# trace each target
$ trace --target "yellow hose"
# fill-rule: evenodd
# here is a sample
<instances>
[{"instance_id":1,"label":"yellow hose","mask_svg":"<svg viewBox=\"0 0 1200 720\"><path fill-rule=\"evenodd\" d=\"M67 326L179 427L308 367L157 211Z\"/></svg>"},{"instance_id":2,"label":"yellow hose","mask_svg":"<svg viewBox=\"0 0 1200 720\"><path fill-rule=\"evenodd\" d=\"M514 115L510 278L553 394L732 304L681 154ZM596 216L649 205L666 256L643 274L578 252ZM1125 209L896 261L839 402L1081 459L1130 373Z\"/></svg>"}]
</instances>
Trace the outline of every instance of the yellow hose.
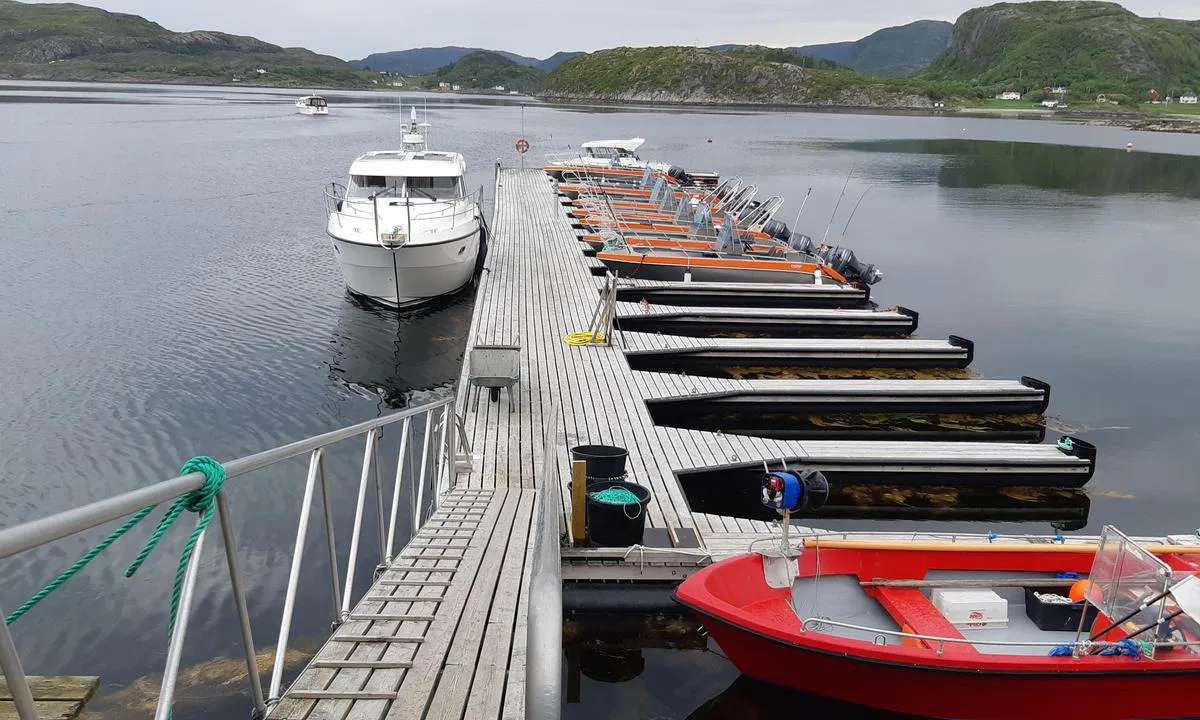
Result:
<instances>
[{"instance_id":1,"label":"yellow hose","mask_svg":"<svg viewBox=\"0 0 1200 720\"><path fill-rule=\"evenodd\" d=\"M588 331L582 331L569 334L564 339L565 343L571 346L584 346L596 343L601 343L605 342L605 338L604 333Z\"/></svg>"}]
</instances>

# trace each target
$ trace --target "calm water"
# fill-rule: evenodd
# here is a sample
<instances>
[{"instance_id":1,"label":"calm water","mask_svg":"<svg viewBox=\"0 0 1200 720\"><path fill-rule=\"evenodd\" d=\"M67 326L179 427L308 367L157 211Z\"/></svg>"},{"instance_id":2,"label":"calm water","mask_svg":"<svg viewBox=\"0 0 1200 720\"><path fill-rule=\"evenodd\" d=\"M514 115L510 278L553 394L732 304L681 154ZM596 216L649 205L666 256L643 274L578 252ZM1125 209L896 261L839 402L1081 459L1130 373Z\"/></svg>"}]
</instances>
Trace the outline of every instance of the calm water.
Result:
<instances>
[{"instance_id":1,"label":"calm water","mask_svg":"<svg viewBox=\"0 0 1200 720\"><path fill-rule=\"evenodd\" d=\"M392 97L332 94L328 119L293 115L290 94L257 90L0 83L0 216L3 226L0 272L0 524L8 525L162 479L195 453L233 458L449 393L458 371L471 311L470 297L403 317L359 307L347 299L323 230L322 184L341 179L350 160L364 150L395 146L399 117ZM788 220L813 188L799 228L820 238L848 175L848 191L829 236L840 239L851 207L870 188L844 239L888 274L875 297L921 310L921 336L963 335L977 341L977 368L986 378L1032 375L1052 383L1052 428L1077 431L1101 447L1087 529L1114 521L1129 532L1190 532L1200 521L1194 500L1200 449L1194 369L1200 328L1193 287L1200 248L1200 139L1035 121L759 112L674 113L533 107L523 120L536 156L589 138L645 135L648 152L694 169L719 168L789 197ZM180 544L169 540L133 580L121 575L145 534L118 544L13 628L31 672L104 674L109 717L133 717L137 698L121 688L162 668L170 581ZM709 718L790 716L802 700L745 680L712 650L647 648L628 682L604 682L586 674L567 717ZM300 463L231 487L259 646L274 642L302 487ZM466 153L477 185L490 186L492 161L511 161L523 114L513 101L429 97L433 144ZM220 555L210 546L184 664L239 655ZM0 604L9 610L96 541L95 533L3 562ZM326 629L331 605L320 552L309 552L293 636L311 647ZM196 674L175 717L213 717L214 703ZM334 492L346 508L354 478L340 476ZM972 528L1051 531L1045 524ZM247 705L235 697L228 712L241 713Z\"/></svg>"}]
</instances>

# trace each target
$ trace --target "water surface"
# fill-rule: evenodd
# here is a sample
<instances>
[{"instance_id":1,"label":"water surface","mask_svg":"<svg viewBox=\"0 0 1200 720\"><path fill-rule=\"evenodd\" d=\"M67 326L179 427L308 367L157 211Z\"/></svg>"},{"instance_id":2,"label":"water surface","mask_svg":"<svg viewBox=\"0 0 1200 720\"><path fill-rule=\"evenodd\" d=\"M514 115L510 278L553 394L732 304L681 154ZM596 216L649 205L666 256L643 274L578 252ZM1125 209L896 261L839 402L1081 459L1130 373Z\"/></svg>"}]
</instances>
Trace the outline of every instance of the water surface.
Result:
<instances>
[{"instance_id":1,"label":"water surface","mask_svg":"<svg viewBox=\"0 0 1200 720\"><path fill-rule=\"evenodd\" d=\"M470 319L470 296L401 317L349 301L323 231L322 186L342 177L357 153L396 145L400 118L393 96L331 93L328 119L294 115L291 93L265 90L4 82L0 86L0 206L5 228L0 276L0 448L0 524L8 525L161 480L195 453L230 459L450 393L458 371ZM985 377L1035 376L1052 383L1051 432L1075 431L1101 447L1083 533L1113 522L1133 533L1191 532L1195 526L1195 468L1200 461L1193 359L1200 347L1193 283L1200 249L1200 138L1040 121L818 113L528 107L507 98L428 97L433 144L466 153L474 184L490 189L493 161L517 162L512 143L524 133L539 156L592 138L646 136L646 153L699 170L714 168L757 182L764 194L785 194L789 222L811 187L799 228L846 244L887 272L875 298L921 311L921 336L963 335L977 342L976 369ZM103 673L109 694L162 667L170 583L181 540L172 537L132 580L121 575L149 530L136 532L13 627L29 668L37 673ZM567 706L567 718L701 718L789 716L810 702L742 679L717 649L645 649L637 677L617 684L582 676L578 703ZM274 642L302 488L302 461L230 487L259 646ZM218 550L210 546L185 658L188 666L240 653ZM101 536L95 532L4 561L0 605L12 609ZM328 627L332 610L320 536L313 524L293 634L311 649ZM357 473L347 462L334 483L335 506L349 509ZM936 527L1052 532L1051 524L958 523ZM830 520L829 527L933 527L905 521ZM207 701L180 705L177 719L212 717ZM338 513L339 543L346 548L351 517ZM362 449L346 446L337 457L352 460ZM230 712L243 712L246 701L233 697Z\"/></svg>"}]
</instances>

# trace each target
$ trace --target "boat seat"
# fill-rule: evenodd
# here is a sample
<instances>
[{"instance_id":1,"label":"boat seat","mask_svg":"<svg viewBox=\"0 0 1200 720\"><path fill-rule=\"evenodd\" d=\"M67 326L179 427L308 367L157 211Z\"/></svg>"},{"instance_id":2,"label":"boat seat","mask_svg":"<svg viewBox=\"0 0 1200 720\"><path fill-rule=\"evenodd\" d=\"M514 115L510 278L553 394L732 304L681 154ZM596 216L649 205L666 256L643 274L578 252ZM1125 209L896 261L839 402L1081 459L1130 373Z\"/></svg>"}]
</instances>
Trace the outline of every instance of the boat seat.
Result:
<instances>
[{"instance_id":1,"label":"boat seat","mask_svg":"<svg viewBox=\"0 0 1200 720\"><path fill-rule=\"evenodd\" d=\"M906 624L914 634L959 639L965 639L961 632L933 605L929 598L916 588L894 587L871 587L871 592L880 603L903 629ZM945 643L943 654L965 655L978 655L978 650L968 643ZM936 649L937 641L919 641L926 647Z\"/></svg>"},{"instance_id":2,"label":"boat seat","mask_svg":"<svg viewBox=\"0 0 1200 720\"><path fill-rule=\"evenodd\" d=\"M468 357L468 384L474 388L490 388L490 400L498 403L501 389L507 389L509 404L509 413L513 412L513 386L518 384L520 375L520 348L519 344L495 345L476 344L471 350Z\"/></svg>"}]
</instances>

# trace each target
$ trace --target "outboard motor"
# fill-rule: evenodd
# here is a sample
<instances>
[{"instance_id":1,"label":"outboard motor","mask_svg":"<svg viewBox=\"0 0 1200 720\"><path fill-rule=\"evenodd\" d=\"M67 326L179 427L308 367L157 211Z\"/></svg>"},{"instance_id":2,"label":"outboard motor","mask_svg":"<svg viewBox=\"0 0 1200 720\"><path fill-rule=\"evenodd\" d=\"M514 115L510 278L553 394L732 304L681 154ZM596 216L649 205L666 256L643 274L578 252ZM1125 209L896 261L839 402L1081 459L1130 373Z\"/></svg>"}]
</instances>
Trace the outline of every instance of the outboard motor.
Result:
<instances>
[{"instance_id":1,"label":"outboard motor","mask_svg":"<svg viewBox=\"0 0 1200 720\"><path fill-rule=\"evenodd\" d=\"M801 253L813 256L819 256L819 249L810 237L803 234L798 233L791 234L788 243L790 248Z\"/></svg>"},{"instance_id":2,"label":"outboard motor","mask_svg":"<svg viewBox=\"0 0 1200 720\"><path fill-rule=\"evenodd\" d=\"M792 233L785 223L772 219L764 223L761 229L761 232L784 243L788 243L792 237Z\"/></svg>"},{"instance_id":3,"label":"outboard motor","mask_svg":"<svg viewBox=\"0 0 1200 720\"><path fill-rule=\"evenodd\" d=\"M883 273L873 265L859 262L850 248L839 246L826 251L824 255L828 265L848 279L857 279L868 285L874 285L882 279Z\"/></svg>"},{"instance_id":4,"label":"outboard motor","mask_svg":"<svg viewBox=\"0 0 1200 720\"><path fill-rule=\"evenodd\" d=\"M689 185L691 179L687 172L682 167L673 165L668 168L667 177L673 180L680 185Z\"/></svg>"},{"instance_id":5,"label":"outboard motor","mask_svg":"<svg viewBox=\"0 0 1200 720\"><path fill-rule=\"evenodd\" d=\"M760 501L766 507L774 510L780 514L795 512L801 510L817 510L824 506L830 496L830 488L828 480L819 470L803 470L799 471L785 470L768 473L762 477L760 488Z\"/></svg>"},{"instance_id":6,"label":"outboard motor","mask_svg":"<svg viewBox=\"0 0 1200 720\"><path fill-rule=\"evenodd\" d=\"M730 196L730 195L737 186L736 178L729 178L721 183L715 190L713 193L714 197L723 201Z\"/></svg>"}]
</instances>

